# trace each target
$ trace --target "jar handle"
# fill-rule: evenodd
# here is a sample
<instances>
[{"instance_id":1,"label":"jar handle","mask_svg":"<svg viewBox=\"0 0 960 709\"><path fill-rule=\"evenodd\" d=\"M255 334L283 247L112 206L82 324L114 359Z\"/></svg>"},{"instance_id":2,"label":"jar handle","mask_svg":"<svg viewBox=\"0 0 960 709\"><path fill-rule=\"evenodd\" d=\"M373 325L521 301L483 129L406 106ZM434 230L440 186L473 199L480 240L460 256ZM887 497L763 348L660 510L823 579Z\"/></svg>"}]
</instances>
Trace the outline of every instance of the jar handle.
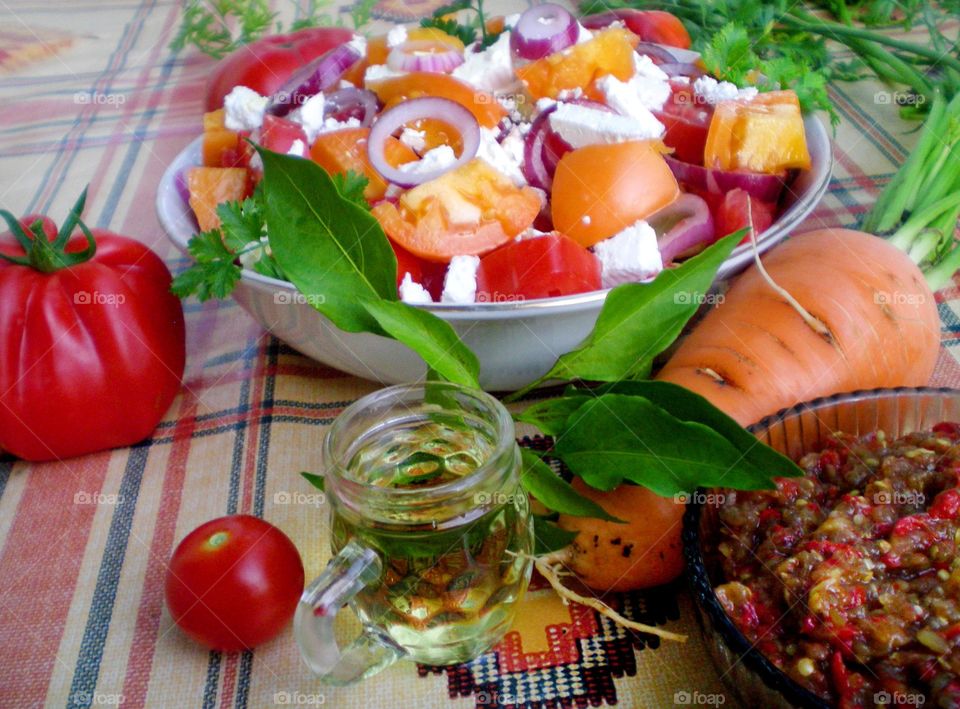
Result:
<instances>
[{"instance_id":1,"label":"jar handle","mask_svg":"<svg viewBox=\"0 0 960 709\"><path fill-rule=\"evenodd\" d=\"M309 668L325 682L334 685L350 684L375 674L406 654L405 650L379 628L365 624L363 633L343 649L339 646L334 636L334 620L339 610L363 589L377 582L381 573L381 561L375 552L351 540L329 563L325 571L307 587L301 597L294 619L295 636L303 658Z\"/></svg>"}]
</instances>

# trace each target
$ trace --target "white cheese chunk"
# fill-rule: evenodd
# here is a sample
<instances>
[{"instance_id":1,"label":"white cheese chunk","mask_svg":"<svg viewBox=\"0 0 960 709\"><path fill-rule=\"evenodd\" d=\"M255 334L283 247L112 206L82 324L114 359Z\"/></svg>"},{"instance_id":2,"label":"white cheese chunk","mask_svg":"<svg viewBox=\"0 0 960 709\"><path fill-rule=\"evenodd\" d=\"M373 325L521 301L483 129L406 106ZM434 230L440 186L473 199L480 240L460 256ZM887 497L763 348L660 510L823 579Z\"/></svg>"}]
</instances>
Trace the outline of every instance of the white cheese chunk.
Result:
<instances>
[{"instance_id":1,"label":"white cheese chunk","mask_svg":"<svg viewBox=\"0 0 960 709\"><path fill-rule=\"evenodd\" d=\"M266 108L270 100L245 86L237 86L224 98L225 118L225 125L227 129L235 131L251 131L258 130L262 125Z\"/></svg>"},{"instance_id":2,"label":"white cheese chunk","mask_svg":"<svg viewBox=\"0 0 960 709\"><path fill-rule=\"evenodd\" d=\"M651 277L663 270L663 264L657 241L656 233L650 225L641 220L614 236L598 243L594 247L594 252L600 262L603 288L611 288L624 283L641 281Z\"/></svg>"},{"instance_id":3,"label":"white cheese chunk","mask_svg":"<svg viewBox=\"0 0 960 709\"><path fill-rule=\"evenodd\" d=\"M404 302L410 304L430 304L434 302L432 296L423 286L412 279L411 275L408 271L404 276L399 288L400 299Z\"/></svg>"},{"instance_id":4,"label":"white cheese chunk","mask_svg":"<svg viewBox=\"0 0 960 709\"><path fill-rule=\"evenodd\" d=\"M322 92L310 97L296 110L290 114L290 118L302 126L307 137L308 143L312 144L317 136L324 130L325 120L325 109L326 101Z\"/></svg>"},{"instance_id":5,"label":"white cheese chunk","mask_svg":"<svg viewBox=\"0 0 960 709\"><path fill-rule=\"evenodd\" d=\"M421 175L426 174L449 167L457 161L456 155L453 149L448 145L441 145L430 150L423 155L421 159L399 165L397 169L409 175Z\"/></svg>"},{"instance_id":6,"label":"white cheese chunk","mask_svg":"<svg viewBox=\"0 0 960 709\"><path fill-rule=\"evenodd\" d=\"M493 93L508 92L516 88L518 82L514 71L512 53L510 46L510 31L504 31L493 45L482 51L475 51L478 45L474 44L466 47L464 63L454 69L451 76L469 84L479 90Z\"/></svg>"},{"instance_id":7,"label":"white cheese chunk","mask_svg":"<svg viewBox=\"0 0 960 709\"><path fill-rule=\"evenodd\" d=\"M400 142L419 154L425 150L426 146L426 132L408 127L404 127L399 138Z\"/></svg>"},{"instance_id":8,"label":"white cheese chunk","mask_svg":"<svg viewBox=\"0 0 960 709\"><path fill-rule=\"evenodd\" d=\"M364 75L364 83L367 85L373 83L390 79L406 75L406 72L393 70L384 64L368 65Z\"/></svg>"},{"instance_id":9,"label":"white cheese chunk","mask_svg":"<svg viewBox=\"0 0 960 709\"><path fill-rule=\"evenodd\" d=\"M639 140L657 139L664 133L665 127L648 111L646 116L625 116L607 112L576 104L559 104L554 112L550 114L549 121L552 128L556 133L575 149L598 144L613 144Z\"/></svg>"},{"instance_id":10,"label":"white cheese chunk","mask_svg":"<svg viewBox=\"0 0 960 709\"><path fill-rule=\"evenodd\" d=\"M476 157L482 159L499 172L510 179L517 186L523 186L527 184L521 168L523 161L523 140L516 129L512 130L505 138L502 144L497 139L497 131L486 128L481 128L481 141ZM515 132L515 137L511 138Z\"/></svg>"},{"instance_id":11,"label":"white cheese chunk","mask_svg":"<svg viewBox=\"0 0 960 709\"><path fill-rule=\"evenodd\" d=\"M475 302L477 287L477 272L480 262L479 256L459 255L453 257L447 269L442 293L441 302L457 304L470 304Z\"/></svg>"},{"instance_id":12,"label":"white cheese chunk","mask_svg":"<svg viewBox=\"0 0 960 709\"><path fill-rule=\"evenodd\" d=\"M365 57L367 53L367 40L365 36L360 34L354 34L350 41L346 45L354 50L360 57Z\"/></svg>"},{"instance_id":13,"label":"white cheese chunk","mask_svg":"<svg viewBox=\"0 0 960 709\"><path fill-rule=\"evenodd\" d=\"M657 67L647 56L635 55L635 74L625 82L612 75L604 76L597 81L597 86L604 95L606 104L622 115L629 116L641 121L650 121L650 111L660 110L670 97L671 89L668 76Z\"/></svg>"},{"instance_id":14,"label":"white cheese chunk","mask_svg":"<svg viewBox=\"0 0 960 709\"><path fill-rule=\"evenodd\" d=\"M298 157L305 157L307 152L306 144L301 139L295 139L288 150L287 155Z\"/></svg>"},{"instance_id":15,"label":"white cheese chunk","mask_svg":"<svg viewBox=\"0 0 960 709\"><path fill-rule=\"evenodd\" d=\"M408 33L407 28L403 25L397 25L390 30L387 35L387 45L389 48L393 48L403 44L408 40Z\"/></svg>"},{"instance_id":16,"label":"white cheese chunk","mask_svg":"<svg viewBox=\"0 0 960 709\"><path fill-rule=\"evenodd\" d=\"M693 84L693 88L696 95L707 103L714 104L731 100L751 100L758 95L758 90L754 87L738 88L735 84L725 81L719 82L712 77L704 75L696 79Z\"/></svg>"},{"instance_id":17,"label":"white cheese chunk","mask_svg":"<svg viewBox=\"0 0 960 709\"><path fill-rule=\"evenodd\" d=\"M592 40L594 36L593 33L582 25L578 23L578 27L579 33L577 39L576 44L582 44Z\"/></svg>"}]
</instances>

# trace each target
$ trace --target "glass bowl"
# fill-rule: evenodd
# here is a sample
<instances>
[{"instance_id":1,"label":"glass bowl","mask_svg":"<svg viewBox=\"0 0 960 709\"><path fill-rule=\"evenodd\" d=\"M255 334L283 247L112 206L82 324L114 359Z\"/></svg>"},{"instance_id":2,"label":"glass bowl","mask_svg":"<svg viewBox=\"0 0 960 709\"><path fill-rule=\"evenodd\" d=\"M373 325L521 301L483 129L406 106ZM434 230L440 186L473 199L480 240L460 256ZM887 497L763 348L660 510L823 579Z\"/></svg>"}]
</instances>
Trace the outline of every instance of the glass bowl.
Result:
<instances>
[{"instance_id":1,"label":"glass bowl","mask_svg":"<svg viewBox=\"0 0 960 709\"><path fill-rule=\"evenodd\" d=\"M792 680L756 649L728 617L714 592L714 587L723 581L720 569L714 561L718 524L718 506L692 502L687 508L684 519L683 540L688 580L694 599L697 617L706 647L724 683L738 700L749 707L830 709L831 704ZM800 404L765 418L748 428L758 439L795 460L816 448L829 434L839 431L859 435L881 429L891 437L929 428L941 421L960 421L960 390L941 388L898 388L860 391L821 398Z\"/></svg>"}]
</instances>

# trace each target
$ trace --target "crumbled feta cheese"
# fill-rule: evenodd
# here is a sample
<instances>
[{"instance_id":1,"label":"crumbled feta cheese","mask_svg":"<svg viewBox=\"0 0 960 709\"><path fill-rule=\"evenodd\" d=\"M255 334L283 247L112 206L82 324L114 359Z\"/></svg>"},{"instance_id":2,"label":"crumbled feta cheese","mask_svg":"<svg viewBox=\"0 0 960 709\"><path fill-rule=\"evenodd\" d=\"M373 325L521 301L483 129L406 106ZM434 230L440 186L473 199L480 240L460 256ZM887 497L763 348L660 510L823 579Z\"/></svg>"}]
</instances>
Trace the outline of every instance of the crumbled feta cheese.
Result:
<instances>
[{"instance_id":1,"label":"crumbled feta cheese","mask_svg":"<svg viewBox=\"0 0 960 709\"><path fill-rule=\"evenodd\" d=\"M561 90L558 94L558 99L561 101L569 101L578 99L583 96L583 90L579 87L572 89L567 89Z\"/></svg>"},{"instance_id":2,"label":"crumbled feta cheese","mask_svg":"<svg viewBox=\"0 0 960 709\"><path fill-rule=\"evenodd\" d=\"M656 232L649 224L641 220L612 237L598 243L594 247L594 252L601 264L602 287L609 288L625 283L641 281L657 274L663 269L662 259L657 242Z\"/></svg>"},{"instance_id":3,"label":"crumbled feta cheese","mask_svg":"<svg viewBox=\"0 0 960 709\"><path fill-rule=\"evenodd\" d=\"M475 302L477 286L477 272L480 262L479 256L459 255L453 257L447 269L441 299L442 303L470 304Z\"/></svg>"},{"instance_id":4,"label":"crumbled feta cheese","mask_svg":"<svg viewBox=\"0 0 960 709\"><path fill-rule=\"evenodd\" d=\"M589 41L594 37L593 33L582 25L578 23L579 35L578 33L577 44L582 44Z\"/></svg>"},{"instance_id":5,"label":"crumbled feta cheese","mask_svg":"<svg viewBox=\"0 0 960 709\"><path fill-rule=\"evenodd\" d=\"M537 100L536 107L538 112L542 112L549 109L557 104L556 100L547 97Z\"/></svg>"},{"instance_id":6,"label":"crumbled feta cheese","mask_svg":"<svg viewBox=\"0 0 960 709\"><path fill-rule=\"evenodd\" d=\"M312 144L317 136L324 131L325 117L325 98L322 92L310 97L295 111L290 114L291 118L302 126L307 137L308 143Z\"/></svg>"},{"instance_id":7,"label":"crumbled feta cheese","mask_svg":"<svg viewBox=\"0 0 960 709\"><path fill-rule=\"evenodd\" d=\"M393 48L403 44L408 40L408 33L407 28L403 25L397 25L390 30L387 35L387 45L389 48Z\"/></svg>"},{"instance_id":8,"label":"crumbled feta cheese","mask_svg":"<svg viewBox=\"0 0 960 709\"><path fill-rule=\"evenodd\" d=\"M367 85L373 83L406 75L406 72L396 71L383 64L375 64L367 67L364 76L364 83Z\"/></svg>"},{"instance_id":9,"label":"crumbled feta cheese","mask_svg":"<svg viewBox=\"0 0 960 709\"><path fill-rule=\"evenodd\" d=\"M625 82L612 75L604 76L597 81L597 86L604 95L608 105L622 115L629 116L642 121L648 121L650 111L660 110L672 94L668 76L647 57L634 54L635 74Z\"/></svg>"},{"instance_id":10,"label":"crumbled feta cheese","mask_svg":"<svg viewBox=\"0 0 960 709\"><path fill-rule=\"evenodd\" d=\"M224 98L225 118L225 125L227 129L235 131L251 131L258 130L262 125L266 108L270 100L245 86L237 86Z\"/></svg>"},{"instance_id":11,"label":"crumbled feta cheese","mask_svg":"<svg viewBox=\"0 0 960 709\"><path fill-rule=\"evenodd\" d=\"M550 126L562 138L575 149L597 144L613 144L637 140L646 140L659 138L665 130L663 125L648 111L646 116L623 116L579 105L561 103L549 117Z\"/></svg>"},{"instance_id":12,"label":"crumbled feta cheese","mask_svg":"<svg viewBox=\"0 0 960 709\"><path fill-rule=\"evenodd\" d=\"M365 36L360 34L355 34L347 44L347 46L354 50L361 57L365 57L367 53L367 40Z\"/></svg>"},{"instance_id":13,"label":"crumbled feta cheese","mask_svg":"<svg viewBox=\"0 0 960 709\"><path fill-rule=\"evenodd\" d=\"M318 135L348 129L357 128L361 127L362 123L359 119L352 117L344 121L340 121L333 117L329 117L325 119L322 129L319 131Z\"/></svg>"},{"instance_id":14,"label":"crumbled feta cheese","mask_svg":"<svg viewBox=\"0 0 960 709\"><path fill-rule=\"evenodd\" d=\"M399 288L400 299L404 302L410 304L428 304L433 303L433 299L430 293L423 286L412 279L411 275L408 271L404 276Z\"/></svg>"},{"instance_id":15,"label":"crumbled feta cheese","mask_svg":"<svg viewBox=\"0 0 960 709\"><path fill-rule=\"evenodd\" d=\"M492 92L508 92L515 88L518 82L514 72L509 31L504 31L492 46L480 52L475 51L477 44L471 45L465 50L465 62L454 69L451 76L471 85L478 90Z\"/></svg>"},{"instance_id":16,"label":"crumbled feta cheese","mask_svg":"<svg viewBox=\"0 0 960 709\"><path fill-rule=\"evenodd\" d=\"M710 104L716 104L723 101L736 100L752 100L759 93L755 87L738 88L735 84L725 81L719 82L712 77L704 75L696 79L693 84L694 91L701 99Z\"/></svg>"},{"instance_id":17,"label":"crumbled feta cheese","mask_svg":"<svg viewBox=\"0 0 960 709\"><path fill-rule=\"evenodd\" d=\"M299 139L295 139L288 150L286 154L297 157L305 157L307 151L305 143Z\"/></svg>"},{"instance_id":18,"label":"crumbled feta cheese","mask_svg":"<svg viewBox=\"0 0 960 709\"><path fill-rule=\"evenodd\" d=\"M531 226L519 234L515 239L517 241L523 241L550 235L553 232L543 232Z\"/></svg>"},{"instance_id":19,"label":"crumbled feta cheese","mask_svg":"<svg viewBox=\"0 0 960 709\"><path fill-rule=\"evenodd\" d=\"M453 149L448 145L441 145L426 152L420 159L399 165L397 169L404 173L411 175L420 175L432 173L449 167L457 161L456 155Z\"/></svg>"},{"instance_id":20,"label":"crumbled feta cheese","mask_svg":"<svg viewBox=\"0 0 960 709\"><path fill-rule=\"evenodd\" d=\"M423 152L426 146L426 132L414 129L405 126L399 138L399 141L419 154Z\"/></svg>"},{"instance_id":21,"label":"crumbled feta cheese","mask_svg":"<svg viewBox=\"0 0 960 709\"><path fill-rule=\"evenodd\" d=\"M527 184L521 168L523 161L523 141L519 138L519 158L517 152L517 145L518 137L507 141L513 131L506 137L502 145L497 139L497 131L486 128L481 128L481 142L476 156L507 177L517 186L522 186Z\"/></svg>"},{"instance_id":22,"label":"crumbled feta cheese","mask_svg":"<svg viewBox=\"0 0 960 709\"><path fill-rule=\"evenodd\" d=\"M355 85L351 82L345 79L341 79L338 86L339 89L355 88Z\"/></svg>"},{"instance_id":23,"label":"crumbled feta cheese","mask_svg":"<svg viewBox=\"0 0 960 709\"><path fill-rule=\"evenodd\" d=\"M638 76L661 81L669 82L670 77L660 67L656 65L648 55L639 54L635 52L633 56L634 72L634 76Z\"/></svg>"}]
</instances>

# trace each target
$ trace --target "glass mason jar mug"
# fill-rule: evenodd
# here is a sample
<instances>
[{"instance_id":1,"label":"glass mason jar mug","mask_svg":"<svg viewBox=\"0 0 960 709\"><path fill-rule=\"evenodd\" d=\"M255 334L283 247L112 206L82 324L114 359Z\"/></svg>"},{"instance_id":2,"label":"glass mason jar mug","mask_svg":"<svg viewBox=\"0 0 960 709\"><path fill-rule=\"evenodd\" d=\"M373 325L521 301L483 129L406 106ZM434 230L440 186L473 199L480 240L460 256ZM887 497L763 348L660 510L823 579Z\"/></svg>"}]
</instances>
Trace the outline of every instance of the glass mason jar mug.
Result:
<instances>
[{"instance_id":1,"label":"glass mason jar mug","mask_svg":"<svg viewBox=\"0 0 960 709\"><path fill-rule=\"evenodd\" d=\"M451 664L475 658L498 641L508 630L530 577L533 537L528 498L519 484L520 457L511 416L497 400L485 393L452 384L434 382L385 388L356 401L335 420L324 444L325 488L330 508L331 546L335 555L324 572L305 589L295 616L295 636L308 667L330 684L346 684L367 677L402 657L429 664ZM339 647L334 636L334 619L339 609L348 602L362 623L363 633L344 649Z\"/></svg>"}]
</instances>

